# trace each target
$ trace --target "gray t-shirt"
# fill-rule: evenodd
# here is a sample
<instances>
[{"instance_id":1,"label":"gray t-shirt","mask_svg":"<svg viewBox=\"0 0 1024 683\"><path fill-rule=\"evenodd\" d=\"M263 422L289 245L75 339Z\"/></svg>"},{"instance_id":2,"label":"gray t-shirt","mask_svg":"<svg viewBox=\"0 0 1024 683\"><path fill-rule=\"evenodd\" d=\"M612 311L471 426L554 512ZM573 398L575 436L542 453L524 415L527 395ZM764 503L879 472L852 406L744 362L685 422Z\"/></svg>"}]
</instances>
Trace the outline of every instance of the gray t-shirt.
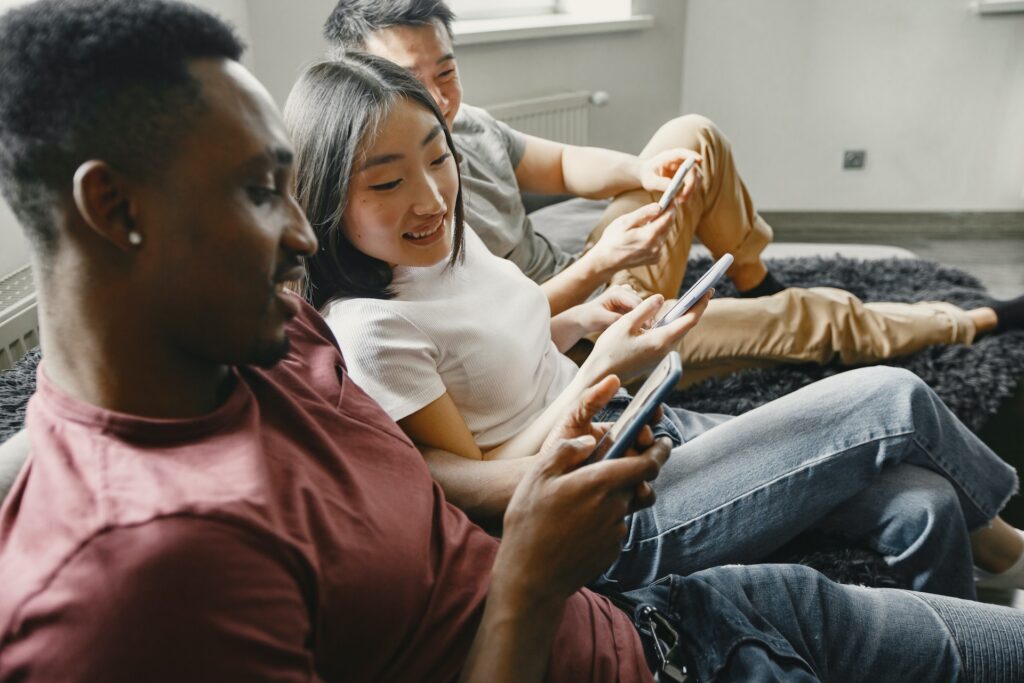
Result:
<instances>
[{"instance_id":1,"label":"gray t-shirt","mask_svg":"<svg viewBox=\"0 0 1024 683\"><path fill-rule=\"evenodd\" d=\"M514 170L522 158L526 144L524 136L507 125L495 119L483 109L463 104L454 122L452 130L454 140L461 157L460 166L466 222L470 225L493 254L511 260L531 279L540 284L566 267L574 258L535 230L524 208Z\"/></svg>"}]
</instances>

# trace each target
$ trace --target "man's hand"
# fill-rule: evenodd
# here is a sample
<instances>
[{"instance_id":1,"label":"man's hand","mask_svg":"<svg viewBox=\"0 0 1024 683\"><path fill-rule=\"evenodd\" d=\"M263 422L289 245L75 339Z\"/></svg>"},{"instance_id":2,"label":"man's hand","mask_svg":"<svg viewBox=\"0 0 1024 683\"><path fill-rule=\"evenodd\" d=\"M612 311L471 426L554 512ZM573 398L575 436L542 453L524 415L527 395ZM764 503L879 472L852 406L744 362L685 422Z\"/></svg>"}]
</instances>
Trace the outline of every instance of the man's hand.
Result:
<instances>
[{"instance_id":1,"label":"man's hand","mask_svg":"<svg viewBox=\"0 0 1024 683\"><path fill-rule=\"evenodd\" d=\"M641 181L643 188L651 192L662 193L668 189L672 178L681 165L690 158L697 158L697 165L687 174L682 189L673 201L677 206L682 205L695 189L700 175L699 168L703 158L697 152L683 148L677 148L662 152L648 159L642 161L641 172Z\"/></svg>"},{"instance_id":2,"label":"man's hand","mask_svg":"<svg viewBox=\"0 0 1024 683\"><path fill-rule=\"evenodd\" d=\"M654 495L648 483L656 478L670 451L670 444L666 439L653 443L649 428L645 430L640 444L648 444L642 453L631 452L629 457L584 465L604 427L592 425L591 420L619 388L617 378L608 377L585 393L576 407L550 435L534 466L516 489L505 516L503 540L495 563L493 580L528 604L548 603L563 600L605 570L617 556L627 532L625 518L631 511L653 503Z\"/></svg>"},{"instance_id":3,"label":"man's hand","mask_svg":"<svg viewBox=\"0 0 1024 683\"><path fill-rule=\"evenodd\" d=\"M628 268L656 263L660 257L673 220L673 212L667 211L659 215L660 209L657 203L652 203L618 217L607 226L592 250L606 272L611 273Z\"/></svg>"},{"instance_id":4,"label":"man's hand","mask_svg":"<svg viewBox=\"0 0 1024 683\"><path fill-rule=\"evenodd\" d=\"M630 379L651 369L698 323L713 293L712 289L686 313L676 320L661 327L650 328L666 300L661 295L653 295L609 327L597 340L594 348L581 369L587 376L598 378L613 374L625 379Z\"/></svg>"}]
</instances>

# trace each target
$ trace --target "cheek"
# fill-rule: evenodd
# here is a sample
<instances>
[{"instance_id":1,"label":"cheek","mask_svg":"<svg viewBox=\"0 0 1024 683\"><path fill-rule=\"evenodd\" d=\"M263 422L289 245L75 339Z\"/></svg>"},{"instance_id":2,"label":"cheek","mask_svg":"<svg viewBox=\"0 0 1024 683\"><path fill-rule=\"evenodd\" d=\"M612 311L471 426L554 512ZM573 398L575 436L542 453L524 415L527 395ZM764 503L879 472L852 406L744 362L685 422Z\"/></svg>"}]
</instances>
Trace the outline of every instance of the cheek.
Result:
<instances>
[{"instance_id":1,"label":"cheek","mask_svg":"<svg viewBox=\"0 0 1024 683\"><path fill-rule=\"evenodd\" d=\"M343 215L344 233L347 239L361 251L373 255L377 248L393 243L396 235L398 220L394 210L389 210L389 203L377 199L357 199L350 203Z\"/></svg>"}]
</instances>

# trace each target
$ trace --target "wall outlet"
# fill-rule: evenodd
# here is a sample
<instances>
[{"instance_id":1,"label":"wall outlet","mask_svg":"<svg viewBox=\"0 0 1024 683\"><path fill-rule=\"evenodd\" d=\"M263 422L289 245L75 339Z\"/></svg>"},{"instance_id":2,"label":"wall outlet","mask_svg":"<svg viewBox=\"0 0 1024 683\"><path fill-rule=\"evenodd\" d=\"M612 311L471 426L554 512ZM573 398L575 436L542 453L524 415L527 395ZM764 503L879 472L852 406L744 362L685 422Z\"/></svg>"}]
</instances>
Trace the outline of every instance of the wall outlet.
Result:
<instances>
[{"instance_id":1,"label":"wall outlet","mask_svg":"<svg viewBox=\"0 0 1024 683\"><path fill-rule=\"evenodd\" d=\"M856 169L864 169L866 158L866 150L845 150L843 156L843 170Z\"/></svg>"}]
</instances>

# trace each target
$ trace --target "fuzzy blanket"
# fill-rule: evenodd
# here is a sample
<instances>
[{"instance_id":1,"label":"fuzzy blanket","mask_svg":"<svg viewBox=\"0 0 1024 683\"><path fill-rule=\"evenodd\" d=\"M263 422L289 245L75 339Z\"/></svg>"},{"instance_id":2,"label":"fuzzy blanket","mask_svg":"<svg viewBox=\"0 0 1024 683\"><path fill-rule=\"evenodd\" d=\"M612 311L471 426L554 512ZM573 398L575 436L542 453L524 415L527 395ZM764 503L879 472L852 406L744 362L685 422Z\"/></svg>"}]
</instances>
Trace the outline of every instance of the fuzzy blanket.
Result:
<instances>
[{"instance_id":1,"label":"fuzzy blanket","mask_svg":"<svg viewBox=\"0 0 1024 683\"><path fill-rule=\"evenodd\" d=\"M958 269L919 259L855 260L839 256L768 260L769 267L784 284L797 287L827 286L848 290L865 301L893 301L897 302L946 301L967 309L987 305L992 301L976 278ZM910 369L927 382L962 421L977 432L1014 391L1024 376L1024 331L982 336L971 346L932 346L910 356L889 360L886 364ZM740 414L820 379L850 369L837 363L824 366L813 364L788 364L768 369L749 369L726 377L711 379L673 395L668 402L694 411ZM683 287L687 289L710 265L710 258L692 260ZM725 280L716 285L716 296L736 296L732 283Z\"/></svg>"}]
</instances>

